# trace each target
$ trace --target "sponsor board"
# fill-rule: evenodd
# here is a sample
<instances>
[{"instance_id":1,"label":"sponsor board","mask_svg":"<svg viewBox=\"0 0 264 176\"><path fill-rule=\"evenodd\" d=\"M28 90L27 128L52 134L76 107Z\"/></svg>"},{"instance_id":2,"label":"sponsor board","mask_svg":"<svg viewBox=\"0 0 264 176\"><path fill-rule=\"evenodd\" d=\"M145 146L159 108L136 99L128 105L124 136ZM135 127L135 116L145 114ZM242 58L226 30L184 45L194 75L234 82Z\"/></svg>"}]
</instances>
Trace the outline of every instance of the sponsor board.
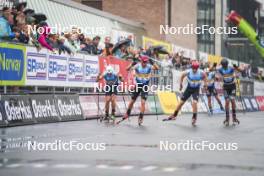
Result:
<instances>
[{"instance_id":1,"label":"sponsor board","mask_svg":"<svg viewBox=\"0 0 264 176\"><path fill-rule=\"evenodd\" d=\"M13 44L1 43L0 50L0 85L13 85L11 86L17 85L21 85L19 86L25 85L25 78L26 58L26 48L25 46L17 45Z\"/></svg>"},{"instance_id":2,"label":"sponsor board","mask_svg":"<svg viewBox=\"0 0 264 176\"><path fill-rule=\"evenodd\" d=\"M47 73L48 69L47 56L47 51L45 51L45 49L40 51L39 53L36 49L36 48L31 47L27 47L27 66L26 81L26 85L46 85L47 83Z\"/></svg>"},{"instance_id":3,"label":"sponsor board","mask_svg":"<svg viewBox=\"0 0 264 176\"><path fill-rule=\"evenodd\" d=\"M175 111L177 104L178 106L178 101L176 96L175 93L169 92L163 91L165 92L158 92L158 95L159 101L161 105L162 109L165 114L171 114Z\"/></svg>"},{"instance_id":4,"label":"sponsor board","mask_svg":"<svg viewBox=\"0 0 264 176\"><path fill-rule=\"evenodd\" d=\"M113 67L115 72L115 73L120 74L123 78L124 79L123 84L126 85L134 85L134 77L132 72L128 72L126 69L130 64L131 62L129 61L118 59L114 57L99 57L99 63L100 73L104 73L107 66L109 65ZM104 86L105 84L104 80L102 80L101 79L100 84Z\"/></svg>"},{"instance_id":5,"label":"sponsor board","mask_svg":"<svg viewBox=\"0 0 264 176\"><path fill-rule=\"evenodd\" d=\"M96 84L97 84L96 81L96 77L98 76L99 72L99 67L98 56L94 56L86 55L84 57L84 77L85 87L93 87L95 83Z\"/></svg>"},{"instance_id":6,"label":"sponsor board","mask_svg":"<svg viewBox=\"0 0 264 176\"><path fill-rule=\"evenodd\" d=\"M82 108L84 117L85 119L94 118L98 116L98 113L97 96L92 96L88 95L86 96L82 95L80 96L79 97L80 103Z\"/></svg>"},{"instance_id":7,"label":"sponsor board","mask_svg":"<svg viewBox=\"0 0 264 176\"><path fill-rule=\"evenodd\" d=\"M56 108L55 100L54 99L54 95L49 95L41 94L39 95L31 95L30 97L30 101L32 109L32 112L36 121L39 123L46 122L50 122L59 121L59 114Z\"/></svg>"},{"instance_id":8,"label":"sponsor board","mask_svg":"<svg viewBox=\"0 0 264 176\"><path fill-rule=\"evenodd\" d=\"M5 122L4 113L3 115L4 111L4 109L3 111L1 100L0 102L0 127L3 127L7 125L6 120Z\"/></svg>"},{"instance_id":9,"label":"sponsor board","mask_svg":"<svg viewBox=\"0 0 264 176\"><path fill-rule=\"evenodd\" d=\"M66 56L50 55L49 54L48 65L48 80L53 81L62 81L66 82L67 78L68 65L67 58ZM58 83L57 87L59 85Z\"/></svg>"},{"instance_id":10,"label":"sponsor board","mask_svg":"<svg viewBox=\"0 0 264 176\"><path fill-rule=\"evenodd\" d=\"M254 111L254 110L251 104L249 97L243 97L244 107L245 105L246 111Z\"/></svg>"},{"instance_id":11,"label":"sponsor board","mask_svg":"<svg viewBox=\"0 0 264 176\"><path fill-rule=\"evenodd\" d=\"M2 95L1 98L1 102L3 111L4 119L8 122L8 126L19 125L27 124L31 124L35 123L34 116L32 112L32 110L30 102L30 96L26 95L22 96L18 95Z\"/></svg>"},{"instance_id":12,"label":"sponsor board","mask_svg":"<svg viewBox=\"0 0 264 176\"><path fill-rule=\"evenodd\" d=\"M256 96L256 100L258 104L259 108L260 111L264 111L264 96Z\"/></svg>"},{"instance_id":13,"label":"sponsor board","mask_svg":"<svg viewBox=\"0 0 264 176\"><path fill-rule=\"evenodd\" d=\"M147 104L149 111L149 113L154 114L162 114L163 112L160 104L159 99L157 95L152 95L148 96L146 104Z\"/></svg>"},{"instance_id":14,"label":"sponsor board","mask_svg":"<svg viewBox=\"0 0 264 176\"><path fill-rule=\"evenodd\" d=\"M61 121L76 120L80 120L84 119L82 110L78 95L55 95L55 101L57 110Z\"/></svg>"}]
</instances>

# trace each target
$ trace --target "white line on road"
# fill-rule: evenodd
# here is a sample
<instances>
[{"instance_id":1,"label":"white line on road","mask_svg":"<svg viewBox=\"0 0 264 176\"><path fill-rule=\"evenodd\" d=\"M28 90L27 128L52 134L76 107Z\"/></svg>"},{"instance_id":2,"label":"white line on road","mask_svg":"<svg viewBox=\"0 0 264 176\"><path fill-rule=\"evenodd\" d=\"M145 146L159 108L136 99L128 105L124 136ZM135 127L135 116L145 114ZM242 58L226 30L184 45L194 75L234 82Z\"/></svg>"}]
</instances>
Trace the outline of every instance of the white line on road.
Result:
<instances>
[{"instance_id":1,"label":"white line on road","mask_svg":"<svg viewBox=\"0 0 264 176\"><path fill-rule=\"evenodd\" d=\"M140 170L145 171L151 171L156 169L158 167L154 166L148 166L144 167Z\"/></svg>"},{"instance_id":2,"label":"white line on road","mask_svg":"<svg viewBox=\"0 0 264 176\"><path fill-rule=\"evenodd\" d=\"M102 165L96 165L96 168L101 169L105 169L109 168L109 166L107 165L100 164Z\"/></svg>"},{"instance_id":3,"label":"white line on road","mask_svg":"<svg viewBox=\"0 0 264 176\"><path fill-rule=\"evenodd\" d=\"M21 165L23 164L15 163L14 164L10 164L5 167L10 168L15 168L23 166Z\"/></svg>"},{"instance_id":4,"label":"white line on road","mask_svg":"<svg viewBox=\"0 0 264 176\"><path fill-rule=\"evenodd\" d=\"M86 168L89 166L85 164L57 164L52 167L57 168L65 168L69 169L78 168Z\"/></svg>"},{"instance_id":5,"label":"white line on road","mask_svg":"<svg viewBox=\"0 0 264 176\"><path fill-rule=\"evenodd\" d=\"M48 166L45 164L39 163L35 163L37 164L32 164L32 167L37 168L43 168Z\"/></svg>"},{"instance_id":6,"label":"white line on road","mask_svg":"<svg viewBox=\"0 0 264 176\"><path fill-rule=\"evenodd\" d=\"M125 170L130 170L134 168L134 166L130 165L126 165L122 166L118 169Z\"/></svg>"},{"instance_id":7,"label":"white line on road","mask_svg":"<svg viewBox=\"0 0 264 176\"><path fill-rule=\"evenodd\" d=\"M177 169L172 167L171 167L170 167L163 168L163 171L166 172L173 172Z\"/></svg>"}]
</instances>

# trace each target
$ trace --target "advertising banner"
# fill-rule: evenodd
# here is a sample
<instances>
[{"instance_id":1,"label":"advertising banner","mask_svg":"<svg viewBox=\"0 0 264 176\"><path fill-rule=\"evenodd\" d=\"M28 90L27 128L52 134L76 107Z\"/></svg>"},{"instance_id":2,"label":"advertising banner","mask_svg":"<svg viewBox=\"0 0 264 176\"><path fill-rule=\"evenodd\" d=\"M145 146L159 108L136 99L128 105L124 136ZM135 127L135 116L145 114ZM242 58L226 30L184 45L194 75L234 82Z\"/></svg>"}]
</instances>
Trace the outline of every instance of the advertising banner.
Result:
<instances>
[{"instance_id":1,"label":"advertising banner","mask_svg":"<svg viewBox=\"0 0 264 176\"><path fill-rule=\"evenodd\" d=\"M147 49L152 46L163 46L170 54L172 51L172 47L170 43L165 42L157 40L143 36L142 41L143 39L143 48L146 49Z\"/></svg>"},{"instance_id":2,"label":"advertising banner","mask_svg":"<svg viewBox=\"0 0 264 176\"><path fill-rule=\"evenodd\" d=\"M252 106L252 110L255 111L259 111L259 108L256 100L255 97L248 97L250 102Z\"/></svg>"},{"instance_id":3,"label":"advertising banner","mask_svg":"<svg viewBox=\"0 0 264 176\"><path fill-rule=\"evenodd\" d=\"M86 95L88 96L82 95L80 96L79 97L80 102L83 112L84 118L87 119L97 117L98 115L97 96L92 96Z\"/></svg>"},{"instance_id":4,"label":"advertising banner","mask_svg":"<svg viewBox=\"0 0 264 176\"><path fill-rule=\"evenodd\" d=\"M65 56L49 55L48 64L48 80L55 81L62 81L66 82L67 78L67 72L68 64L67 57ZM58 82L57 87L59 84Z\"/></svg>"},{"instance_id":5,"label":"advertising banner","mask_svg":"<svg viewBox=\"0 0 264 176\"><path fill-rule=\"evenodd\" d=\"M256 100L258 104L259 108L260 111L264 111L264 96L256 96Z\"/></svg>"},{"instance_id":6,"label":"advertising banner","mask_svg":"<svg viewBox=\"0 0 264 176\"><path fill-rule=\"evenodd\" d=\"M249 97L243 97L243 101L246 109L246 111L253 111L254 110L251 104Z\"/></svg>"},{"instance_id":7,"label":"advertising banner","mask_svg":"<svg viewBox=\"0 0 264 176\"><path fill-rule=\"evenodd\" d=\"M27 68L26 85L44 85L46 84L47 76L48 65L47 62L47 52L44 51L46 50L39 52L35 49L37 48L30 47L27 47Z\"/></svg>"},{"instance_id":8,"label":"advertising banner","mask_svg":"<svg viewBox=\"0 0 264 176\"><path fill-rule=\"evenodd\" d=\"M58 109L58 113L61 121L78 120L84 119L82 110L78 95L55 95L56 108Z\"/></svg>"},{"instance_id":9,"label":"advertising banner","mask_svg":"<svg viewBox=\"0 0 264 176\"><path fill-rule=\"evenodd\" d=\"M126 69L130 64L132 62L128 61L119 59L112 57L99 57L99 67L100 73L104 73L105 70L108 65L111 65L114 69L115 73L116 73L120 74L123 78L124 80L123 84L126 85L134 85L134 77L132 72L128 72ZM100 83L100 84L104 86L104 81L103 79Z\"/></svg>"},{"instance_id":10,"label":"advertising banner","mask_svg":"<svg viewBox=\"0 0 264 176\"><path fill-rule=\"evenodd\" d=\"M163 113L160 102L159 103L159 99L157 95L149 95L147 99L147 102L146 102L149 109L149 113L154 114L161 114ZM157 111L156 109L157 107Z\"/></svg>"},{"instance_id":11,"label":"advertising banner","mask_svg":"<svg viewBox=\"0 0 264 176\"><path fill-rule=\"evenodd\" d=\"M165 91L163 92L158 92L158 95L159 101L161 105L162 109L165 114L172 114L175 110L178 103L177 97L176 97L175 93L169 92L165 92Z\"/></svg>"},{"instance_id":12,"label":"advertising banner","mask_svg":"<svg viewBox=\"0 0 264 176\"><path fill-rule=\"evenodd\" d=\"M56 104L54 99L54 95L44 94L40 94L38 95L30 95L30 101L32 109L32 112L36 121L39 123L48 122L55 122L60 120L59 118L59 114L56 108Z\"/></svg>"},{"instance_id":13,"label":"advertising banner","mask_svg":"<svg viewBox=\"0 0 264 176\"><path fill-rule=\"evenodd\" d=\"M18 95L2 95L1 98L1 102L3 111L2 115L4 115L4 119L8 122L8 126L18 125L31 124L35 123L34 116L32 112L30 101L30 97L26 95L22 96Z\"/></svg>"},{"instance_id":14,"label":"advertising banner","mask_svg":"<svg viewBox=\"0 0 264 176\"><path fill-rule=\"evenodd\" d=\"M83 55L78 54L80 55L74 57L70 57L68 61L68 81L71 82L77 82L81 83L83 82L84 74L84 64Z\"/></svg>"},{"instance_id":15,"label":"advertising banner","mask_svg":"<svg viewBox=\"0 0 264 176\"><path fill-rule=\"evenodd\" d=\"M85 87L93 87L96 82L96 77L98 76L99 72L99 65L98 56L94 56L86 55L84 57L84 77Z\"/></svg>"},{"instance_id":16,"label":"advertising banner","mask_svg":"<svg viewBox=\"0 0 264 176\"><path fill-rule=\"evenodd\" d=\"M25 85L25 77L26 71L25 73L26 63L26 48L25 46L17 45L13 44L1 43L0 48L0 85L13 85L11 86L17 85L21 85L19 86Z\"/></svg>"},{"instance_id":17,"label":"advertising banner","mask_svg":"<svg viewBox=\"0 0 264 176\"><path fill-rule=\"evenodd\" d=\"M3 109L1 101L0 102L0 127L8 126L7 125L6 121L5 123L4 113L4 109Z\"/></svg>"}]
</instances>

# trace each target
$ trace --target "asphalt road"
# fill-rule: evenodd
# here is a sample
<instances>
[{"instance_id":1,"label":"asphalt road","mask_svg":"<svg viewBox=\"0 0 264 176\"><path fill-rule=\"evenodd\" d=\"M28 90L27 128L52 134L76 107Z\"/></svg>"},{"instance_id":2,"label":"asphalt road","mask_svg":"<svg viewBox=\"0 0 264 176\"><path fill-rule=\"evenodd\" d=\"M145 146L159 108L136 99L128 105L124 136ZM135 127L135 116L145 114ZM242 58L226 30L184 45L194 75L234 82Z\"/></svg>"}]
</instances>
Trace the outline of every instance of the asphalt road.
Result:
<instances>
[{"instance_id":1,"label":"asphalt road","mask_svg":"<svg viewBox=\"0 0 264 176\"><path fill-rule=\"evenodd\" d=\"M126 121L117 126L112 124L100 123L95 120L56 123L28 126L24 126L0 129L1 148L0 159L0 176L27 175L69 176L88 175L108 175L121 176L150 175L154 176L159 175L196 175L200 176L211 175L235 175L239 176L260 175L264 175L264 113L253 113L239 114L241 125L225 127L221 124L224 119L224 115L215 115L213 118L206 115L199 114L197 127L191 127L191 115L182 115L176 121L162 122L160 120L166 116L159 116L159 121L156 120L156 116L146 116L144 120L144 126L138 127L136 117L131 117L131 121ZM56 143L55 146L59 146L60 141L65 143L66 142L74 141L81 144L91 144L87 147L93 146L94 151L84 150L79 151L76 147L72 151L59 150L51 150L51 148L44 150L41 146L48 143ZM186 143L200 144L203 142L213 147L217 144L230 145L225 151L216 150L212 151L207 147L202 150L192 150L187 151L179 147L180 143L187 145ZM165 151L164 146L160 144L167 141L171 145L170 151ZM36 143L40 147L35 150L27 147ZM178 148L175 150L176 144ZM106 149L103 151L98 149Z\"/></svg>"}]
</instances>

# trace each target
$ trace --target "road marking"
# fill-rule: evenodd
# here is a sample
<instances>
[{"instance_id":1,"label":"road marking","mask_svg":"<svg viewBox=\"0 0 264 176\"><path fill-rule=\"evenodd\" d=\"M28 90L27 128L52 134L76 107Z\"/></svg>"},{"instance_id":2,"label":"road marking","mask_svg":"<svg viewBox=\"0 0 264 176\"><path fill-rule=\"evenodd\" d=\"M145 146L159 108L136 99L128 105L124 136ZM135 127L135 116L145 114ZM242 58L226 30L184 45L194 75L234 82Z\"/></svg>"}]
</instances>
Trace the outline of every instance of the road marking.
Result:
<instances>
[{"instance_id":1,"label":"road marking","mask_svg":"<svg viewBox=\"0 0 264 176\"><path fill-rule=\"evenodd\" d=\"M130 165L126 165L122 166L118 169L125 170L130 170L134 168L134 166Z\"/></svg>"},{"instance_id":2,"label":"road marking","mask_svg":"<svg viewBox=\"0 0 264 176\"><path fill-rule=\"evenodd\" d=\"M32 164L32 167L37 168L43 168L47 166L46 164L36 163L37 164Z\"/></svg>"},{"instance_id":3,"label":"road marking","mask_svg":"<svg viewBox=\"0 0 264 176\"><path fill-rule=\"evenodd\" d=\"M66 168L70 169L75 168L85 168L89 166L85 164L57 164L52 167L57 168Z\"/></svg>"},{"instance_id":4,"label":"road marking","mask_svg":"<svg viewBox=\"0 0 264 176\"><path fill-rule=\"evenodd\" d=\"M144 167L140 170L145 171L151 171L156 169L158 167L154 166L148 166Z\"/></svg>"},{"instance_id":5,"label":"road marking","mask_svg":"<svg viewBox=\"0 0 264 176\"><path fill-rule=\"evenodd\" d=\"M177 169L172 167L166 167L168 168L163 168L163 171L166 172L173 172Z\"/></svg>"},{"instance_id":6,"label":"road marking","mask_svg":"<svg viewBox=\"0 0 264 176\"><path fill-rule=\"evenodd\" d=\"M10 164L5 167L10 168L15 168L23 166L21 165L23 164L15 163L14 164Z\"/></svg>"},{"instance_id":7,"label":"road marking","mask_svg":"<svg viewBox=\"0 0 264 176\"><path fill-rule=\"evenodd\" d=\"M106 165L100 164L102 165L96 165L96 168L101 169L108 169L109 167L110 166Z\"/></svg>"}]
</instances>

